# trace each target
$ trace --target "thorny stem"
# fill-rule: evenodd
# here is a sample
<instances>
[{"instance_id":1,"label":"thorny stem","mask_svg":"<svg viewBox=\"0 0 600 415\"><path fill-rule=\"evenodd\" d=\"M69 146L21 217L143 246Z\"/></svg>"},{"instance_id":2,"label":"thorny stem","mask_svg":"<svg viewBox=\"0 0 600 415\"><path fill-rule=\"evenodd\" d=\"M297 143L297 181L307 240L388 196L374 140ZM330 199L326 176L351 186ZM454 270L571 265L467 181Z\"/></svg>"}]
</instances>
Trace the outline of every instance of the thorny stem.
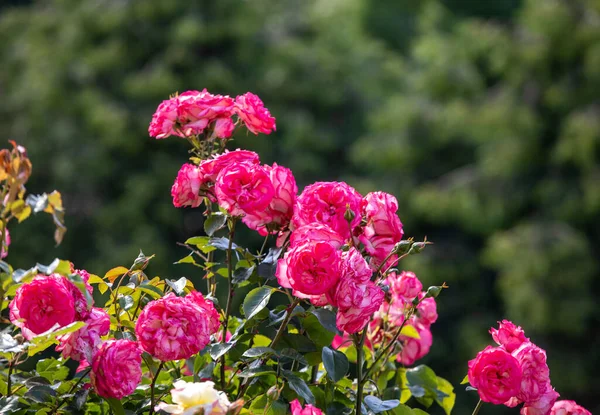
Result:
<instances>
[{"instance_id":1,"label":"thorny stem","mask_svg":"<svg viewBox=\"0 0 600 415\"><path fill-rule=\"evenodd\" d=\"M472 414L472 415L476 415L478 414L481 407L482 407L483 401L480 399L475 408Z\"/></svg>"},{"instance_id":2,"label":"thorny stem","mask_svg":"<svg viewBox=\"0 0 600 415\"><path fill-rule=\"evenodd\" d=\"M232 257L233 241L235 230L235 218L230 221L229 243L227 251L228 286L228 294L222 333L222 343L226 343L226 338L228 326L228 322L231 310L232 300L234 292L232 283L233 273L233 262ZM225 389L226 384L225 373L225 353L221 358L220 372L221 376L221 388Z\"/></svg>"},{"instance_id":3,"label":"thorny stem","mask_svg":"<svg viewBox=\"0 0 600 415\"><path fill-rule=\"evenodd\" d=\"M363 397L363 392L364 380L362 372L364 353L363 348L366 336L367 329L365 328L359 338L354 341L357 353L357 384L356 407L356 415L361 415L361 409Z\"/></svg>"},{"instance_id":4,"label":"thorny stem","mask_svg":"<svg viewBox=\"0 0 600 415\"><path fill-rule=\"evenodd\" d=\"M151 397L149 415L152 415L154 412L154 408L155 402L154 397L155 389L155 385L158 378L160 372L164 365L164 362L161 362L158 367L152 380L150 389L151 393Z\"/></svg>"}]
</instances>

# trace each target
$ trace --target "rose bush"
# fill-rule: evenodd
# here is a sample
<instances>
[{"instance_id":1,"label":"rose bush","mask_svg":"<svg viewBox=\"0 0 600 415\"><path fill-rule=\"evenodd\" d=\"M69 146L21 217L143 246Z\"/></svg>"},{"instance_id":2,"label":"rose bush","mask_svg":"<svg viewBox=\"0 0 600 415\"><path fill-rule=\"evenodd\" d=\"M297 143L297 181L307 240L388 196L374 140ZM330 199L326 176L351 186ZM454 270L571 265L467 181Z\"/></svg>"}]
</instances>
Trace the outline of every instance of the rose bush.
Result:
<instances>
[{"instance_id":1,"label":"rose bush","mask_svg":"<svg viewBox=\"0 0 600 415\"><path fill-rule=\"evenodd\" d=\"M277 130L275 120L258 96L249 93L232 98L203 90L178 93L159 105L150 122L149 133L153 138L182 137L191 147L191 157L182 164L171 189L174 208L202 209L204 233L182 243L188 254L177 262L189 272L197 271L193 278L165 279L147 276L152 258L141 253L129 267L115 266L100 277L61 259L25 270L10 267L8 224L42 211L51 214L57 227L55 238L59 244L65 232L61 194L26 195L25 185L33 169L23 146L0 151L0 177L2 181L0 310L6 323L0 335L0 413L181 414L229 415L246 414L338 415L391 413L420 415L435 403L450 415L456 397L452 384L418 361L432 349L438 310L437 298L446 284L425 288L415 273L401 268L400 261L425 249L429 242L405 238L395 196L377 190L364 196L345 182L319 182L306 186L300 193L292 171L278 164L264 165L254 151L225 149L239 128L254 134L269 134ZM480 397L475 414L484 402L511 407L522 405L521 414L590 414L572 401L557 401L558 394L551 385L545 351L526 338L523 329L504 319L498 328L489 330L497 347L488 346L469 362L467 380ZM244 248L234 241L237 227L245 226L265 239L259 252ZM244 296L240 310L233 307L235 296Z\"/></svg>"}]
</instances>

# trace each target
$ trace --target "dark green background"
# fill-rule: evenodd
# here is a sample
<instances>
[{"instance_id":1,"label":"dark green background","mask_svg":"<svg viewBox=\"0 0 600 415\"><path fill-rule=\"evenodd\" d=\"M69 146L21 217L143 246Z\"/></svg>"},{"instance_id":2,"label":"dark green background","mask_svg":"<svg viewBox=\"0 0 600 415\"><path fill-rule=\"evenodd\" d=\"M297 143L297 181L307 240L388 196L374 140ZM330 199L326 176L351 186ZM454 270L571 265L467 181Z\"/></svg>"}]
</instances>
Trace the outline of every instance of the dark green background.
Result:
<instances>
[{"instance_id":1,"label":"dark green background","mask_svg":"<svg viewBox=\"0 0 600 415\"><path fill-rule=\"evenodd\" d=\"M29 267L35 262L47 263L58 256L100 275L115 265L129 265L140 249L157 255L149 270L154 276L200 278L195 268L171 265L186 253L175 244L203 231L200 211L173 209L169 189L180 165L186 161L186 142L175 137L159 142L148 138L147 125L156 106L172 92L206 88L213 92L235 96L249 90L258 94L277 119L278 132L269 136L238 135L232 145L259 151L264 162L282 164L293 169L300 187L317 180L346 180L363 193L380 189L396 194L406 234L436 242L421 256L404 264L428 284L446 282L451 286L439 300L440 319L433 327L434 345L425 362L458 387L457 414L470 412L477 397L458 386L470 358L492 340L486 332L498 319L509 318L523 326L536 343L547 349L553 383L564 399L573 399L599 412L600 312L599 306L600 180L600 2L591 0L426 0L232 0L204 1L48 0L3 2L0 8L0 125L2 140L14 139L27 147L35 169L27 189L33 193L58 189L63 193L69 230L62 246L54 249L50 221L40 216L10 230L14 240L8 260L16 267ZM484 407L485 414L518 413L489 406ZM242 234L249 244L260 243L248 232Z\"/></svg>"}]
</instances>

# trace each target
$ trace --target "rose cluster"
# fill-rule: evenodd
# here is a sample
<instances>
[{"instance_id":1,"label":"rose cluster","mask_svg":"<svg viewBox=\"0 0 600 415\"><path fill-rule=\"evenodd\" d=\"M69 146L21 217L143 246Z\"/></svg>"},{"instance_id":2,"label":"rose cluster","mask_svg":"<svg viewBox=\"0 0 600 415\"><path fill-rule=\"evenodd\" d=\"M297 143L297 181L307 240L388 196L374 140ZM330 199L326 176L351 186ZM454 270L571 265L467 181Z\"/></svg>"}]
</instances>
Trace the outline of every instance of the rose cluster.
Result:
<instances>
[{"instance_id":1,"label":"rose cluster","mask_svg":"<svg viewBox=\"0 0 600 415\"><path fill-rule=\"evenodd\" d=\"M546 352L528 339L522 328L504 319L499 325L498 329L492 328L490 332L498 347L488 346L469 362L468 379L472 386L476 388L482 401L514 407L522 403L521 415L539 415L558 414L564 409L565 413L572 409L578 411L573 401L564 401L556 402L559 395L551 385L548 366L546 360Z\"/></svg>"},{"instance_id":2,"label":"rose cluster","mask_svg":"<svg viewBox=\"0 0 600 415\"><path fill-rule=\"evenodd\" d=\"M337 308L336 324L339 329L351 334L362 330L384 301L384 291L370 279L386 258L393 258L392 250L402 237L402 225L397 215L397 201L393 196L383 192L370 193L363 198L355 189L343 182L318 182L306 187L297 199L293 211L289 249L278 263L276 275L280 286L291 289L295 296L308 299L316 306L332 305ZM361 254L361 242L370 261Z\"/></svg>"},{"instance_id":3,"label":"rose cluster","mask_svg":"<svg viewBox=\"0 0 600 415\"><path fill-rule=\"evenodd\" d=\"M183 165L178 174L171 191L175 207L198 207L205 197L214 202L233 216L241 217L243 222L250 228L256 230L264 236L268 233L287 229L290 222L298 190L294 176L290 170L275 163L271 166L260 164L259 157L255 152L239 150L226 152L202 161L197 165L188 163Z\"/></svg>"},{"instance_id":4,"label":"rose cluster","mask_svg":"<svg viewBox=\"0 0 600 415\"><path fill-rule=\"evenodd\" d=\"M413 272L403 271L399 273L393 272L389 273L384 281L388 288L386 299L369 325L368 337L374 345L390 340L394 335L398 327L411 325L419 336L400 335L400 350L396 356L396 360L406 366L413 365L415 361L424 357L429 351L433 340L430 327L438 318L436 300L432 297L427 297L421 282ZM417 299L416 311L409 316L407 321L405 321L415 299Z\"/></svg>"},{"instance_id":5,"label":"rose cluster","mask_svg":"<svg viewBox=\"0 0 600 415\"><path fill-rule=\"evenodd\" d=\"M249 131L255 134L261 133L269 134L276 129L275 118L271 116L269 111L259 97L249 92L234 99L228 96L213 95L205 89L201 91L187 91L162 102L157 109L152 118L149 128L149 135L158 139L166 138L170 136L189 137L195 136L212 131L213 136L222 139L228 139L232 134L236 125L232 117L236 115L239 121L243 123Z\"/></svg>"}]
</instances>

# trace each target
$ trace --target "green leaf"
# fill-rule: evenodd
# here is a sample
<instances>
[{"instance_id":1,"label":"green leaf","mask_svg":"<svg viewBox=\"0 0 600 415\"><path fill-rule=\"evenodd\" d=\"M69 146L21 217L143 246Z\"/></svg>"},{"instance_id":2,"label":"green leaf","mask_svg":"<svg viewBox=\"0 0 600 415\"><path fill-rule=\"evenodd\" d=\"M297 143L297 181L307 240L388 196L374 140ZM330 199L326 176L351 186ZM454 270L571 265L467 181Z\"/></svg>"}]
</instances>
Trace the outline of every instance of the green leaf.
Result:
<instances>
[{"instance_id":1,"label":"green leaf","mask_svg":"<svg viewBox=\"0 0 600 415\"><path fill-rule=\"evenodd\" d=\"M40 351L44 350L56 342L56 337L65 334L71 333L77 330L85 325L85 322L79 321L70 324L61 328L53 330L52 329L35 337L31 339L31 344L28 350L28 355L31 356L35 354Z\"/></svg>"},{"instance_id":2,"label":"green leaf","mask_svg":"<svg viewBox=\"0 0 600 415\"><path fill-rule=\"evenodd\" d=\"M254 271L255 268L256 267L252 266L248 268L242 267L241 267L234 270L232 279L232 283L237 284L238 284L244 281L248 280Z\"/></svg>"},{"instance_id":3,"label":"green leaf","mask_svg":"<svg viewBox=\"0 0 600 415\"><path fill-rule=\"evenodd\" d=\"M256 288L249 292L244 300L242 307L245 315L247 319L250 319L267 306L270 298L274 290L272 287L263 286L263 287Z\"/></svg>"},{"instance_id":4,"label":"green leaf","mask_svg":"<svg viewBox=\"0 0 600 415\"><path fill-rule=\"evenodd\" d=\"M225 215L219 212L211 214L204 222L204 230L208 236L213 236L214 233L225 225L227 218Z\"/></svg>"},{"instance_id":5,"label":"green leaf","mask_svg":"<svg viewBox=\"0 0 600 415\"><path fill-rule=\"evenodd\" d=\"M194 258L193 254L190 254L185 257L174 263L175 264L186 264L184 263L196 264L195 258Z\"/></svg>"},{"instance_id":6,"label":"green leaf","mask_svg":"<svg viewBox=\"0 0 600 415\"><path fill-rule=\"evenodd\" d=\"M165 279L166 284L172 288L175 293L179 296L183 295L185 291L184 290L186 286L188 281L185 277L182 277L176 281L174 280Z\"/></svg>"},{"instance_id":7,"label":"green leaf","mask_svg":"<svg viewBox=\"0 0 600 415\"><path fill-rule=\"evenodd\" d=\"M429 415L428 413L418 408L413 408L412 410L415 415Z\"/></svg>"},{"instance_id":8,"label":"green leaf","mask_svg":"<svg viewBox=\"0 0 600 415\"><path fill-rule=\"evenodd\" d=\"M246 369L238 374L237 376L242 377L248 377L248 378L260 376L265 375L276 374L276 372L268 366L264 365L260 366Z\"/></svg>"},{"instance_id":9,"label":"green leaf","mask_svg":"<svg viewBox=\"0 0 600 415\"><path fill-rule=\"evenodd\" d=\"M134 304L134 302L133 298L129 295L124 295L126 296L121 296L118 300L120 306L122 310L126 311L132 308Z\"/></svg>"},{"instance_id":10,"label":"green leaf","mask_svg":"<svg viewBox=\"0 0 600 415\"><path fill-rule=\"evenodd\" d=\"M265 355L276 354L275 350L269 347L255 347L247 350L243 353L242 357L255 358L260 357Z\"/></svg>"},{"instance_id":11,"label":"green leaf","mask_svg":"<svg viewBox=\"0 0 600 415\"><path fill-rule=\"evenodd\" d=\"M228 250L229 248L229 239L224 237L213 237L209 239L208 244L210 246L216 248L220 250ZM232 249L236 249L239 247L234 243L232 243Z\"/></svg>"},{"instance_id":12,"label":"green leaf","mask_svg":"<svg viewBox=\"0 0 600 415\"><path fill-rule=\"evenodd\" d=\"M400 404L399 400L387 400L383 401L375 396L369 395L364 398L364 402L369 408L373 413L378 413L390 410L396 407Z\"/></svg>"},{"instance_id":13,"label":"green leaf","mask_svg":"<svg viewBox=\"0 0 600 415\"><path fill-rule=\"evenodd\" d=\"M308 335L311 340L318 346L322 347L331 345L335 334L328 330L321 324L316 316L312 314L308 314L303 320L302 318L302 324Z\"/></svg>"},{"instance_id":14,"label":"green leaf","mask_svg":"<svg viewBox=\"0 0 600 415\"><path fill-rule=\"evenodd\" d=\"M150 295L150 296L155 299L159 299L164 296L164 292L159 288L150 284L146 281L138 286L137 288L138 288L145 293Z\"/></svg>"},{"instance_id":15,"label":"green leaf","mask_svg":"<svg viewBox=\"0 0 600 415\"><path fill-rule=\"evenodd\" d=\"M213 373L214 369L216 366L215 362L209 362L203 369L198 372L197 373L197 377L201 379L208 379L212 378Z\"/></svg>"},{"instance_id":16,"label":"green leaf","mask_svg":"<svg viewBox=\"0 0 600 415\"><path fill-rule=\"evenodd\" d=\"M420 365L406 371L406 376L408 383L408 387L414 397L424 397L427 391L433 391L437 389L437 377L434 371L430 368L424 365Z\"/></svg>"},{"instance_id":17,"label":"green leaf","mask_svg":"<svg viewBox=\"0 0 600 415\"><path fill-rule=\"evenodd\" d=\"M315 398L313 394L304 380L298 377L291 372L287 370L283 370L282 372L285 378L286 378L291 389L294 391L309 404L315 404Z\"/></svg>"},{"instance_id":18,"label":"green leaf","mask_svg":"<svg viewBox=\"0 0 600 415\"><path fill-rule=\"evenodd\" d=\"M104 398L107 402L114 413L114 415L125 415L125 411L120 400L113 398Z\"/></svg>"},{"instance_id":19,"label":"green leaf","mask_svg":"<svg viewBox=\"0 0 600 415\"><path fill-rule=\"evenodd\" d=\"M398 406L391 410L394 415L413 415L415 414L411 408L403 404L399 404Z\"/></svg>"},{"instance_id":20,"label":"green leaf","mask_svg":"<svg viewBox=\"0 0 600 415\"><path fill-rule=\"evenodd\" d=\"M236 341L232 341L234 342L219 343L212 346L210 350L210 354L213 360L217 360L231 349L236 343Z\"/></svg>"},{"instance_id":21,"label":"green leaf","mask_svg":"<svg viewBox=\"0 0 600 415\"><path fill-rule=\"evenodd\" d=\"M61 381L65 380L69 373L69 369L63 363L52 358L47 359L43 359L37 362L36 367L36 371L38 375L43 377L47 379L51 382L57 381Z\"/></svg>"},{"instance_id":22,"label":"green leaf","mask_svg":"<svg viewBox=\"0 0 600 415\"><path fill-rule=\"evenodd\" d=\"M328 376L332 381L336 382L340 380L345 376L349 369L349 363L347 357L341 352L334 350L329 347L323 347L322 352L322 360L325 368L327 372Z\"/></svg>"},{"instance_id":23,"label":"green leaf","mask_svg":"<svg viewBox=\"0 0 600 415\"><path fill-rule=\"evenodd\" d=\"M12 414L16 413L19 406L19 396L14 395L10 397L4 397L0 398L0 415L5 415Z\"/></svg>"},{"instance_id":24,"label":"green leaf","mask_svg":"<svg viewBox=\"0 0 600 415\"><path fill-rule=\"evenodd\" d=\"M24 395L24 397L32 400L39 403L51 402L56 395L56 393L50 386L44 385L35 385L27 391Z\"/></svg>"},{"instance_id":25,"label":"green leaf","mask_svg":"<svg viewBox=\"0 0 600 415\"><path fill-rule=\"evenodd\" d=\"M292 348L285 348L285 349L280 350L279 355L282 360L288 359L292 361L296 361L303 365L308 365L308 363L304 356L294 349Z\"/></svg>"},{"instance_id":26,"label":"green leaf","mask_svg":"<svg viewBox=\"0 0 600 415\"><path fill-rule=\"evenodd\" d=\"M454 389L451 383L445 379L437 376L437 389L446 395L445 397L441 397L436 394L436 402L443 408L446 413L446 415L450 415L455 403L456 395L454 392Z\"/></svg>"},{"instance_id":27,"label":"green leaf","mask_svg":"<svg viewBox=\"0 0 600 415\"><path fill-rule=\"evenodd\" d=\"M402 328L401 333L401 335L411 338L418 339L420 339L420 336L418 332L413 325L406 325Z\"/></svg>"},{"instance_id":28,"label":"green leaf","mask_svg":"<svg viewBox=\"0 0 600 415\"><path fill-rule=\"evenodd\" d=\"M333 311L323 308L319 308L310 312L315 315L322 326L331 332L337 334L341 336L342 332L337 328L336 321L336 315Z\"/></svg>"}]
</instances>

